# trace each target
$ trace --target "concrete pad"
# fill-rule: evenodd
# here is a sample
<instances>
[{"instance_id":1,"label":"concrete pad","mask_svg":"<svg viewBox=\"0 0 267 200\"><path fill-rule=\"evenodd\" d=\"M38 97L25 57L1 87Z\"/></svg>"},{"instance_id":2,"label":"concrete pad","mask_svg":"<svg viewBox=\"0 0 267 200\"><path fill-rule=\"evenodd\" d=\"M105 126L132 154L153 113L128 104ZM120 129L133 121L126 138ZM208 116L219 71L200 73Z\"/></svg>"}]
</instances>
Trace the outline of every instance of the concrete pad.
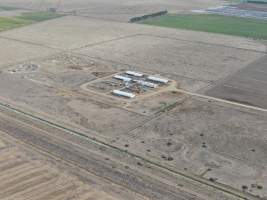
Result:
<instances>
[{"instance_id":1,"label":"concrete pad","mask_svg":"<svg viewBox=\"0 0 267 200\"><path fill-rule=\"evenodd\" d=\"M41 46L34 45L27 43L20 42L18 41L1 38L0 39L0 67L3 67L8 65L13 64L31 59L33 59L46 56L53 54L58 51L52 49Z\"/></svg>"}]
</instances>

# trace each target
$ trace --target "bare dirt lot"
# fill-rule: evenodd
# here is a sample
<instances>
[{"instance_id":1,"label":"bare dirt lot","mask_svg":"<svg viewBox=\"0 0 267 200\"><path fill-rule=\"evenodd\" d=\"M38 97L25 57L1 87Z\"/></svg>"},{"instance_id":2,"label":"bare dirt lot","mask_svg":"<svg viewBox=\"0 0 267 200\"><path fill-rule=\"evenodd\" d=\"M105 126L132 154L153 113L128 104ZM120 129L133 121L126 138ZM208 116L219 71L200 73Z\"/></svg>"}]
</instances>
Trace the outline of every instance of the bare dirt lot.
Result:
<instances>
[{"instance_id":1,"label":"bare dirt lot","mask_svg":"<svg viewBox=\"0 0 267 200\"><path fill-rule=\"evenodd\" d=\"M180 76L205 82L214 81L221 79L245 66L250 63L255 59L260 58L263 54L249 51L208 44L203 44L187 41L183 41L170 38L164 38L146 35L139 36L123 39L119 41L109 42L102 45L96 45L92 47L85 48L78 50L79 53L96 57L101 57L116 62L129 64L133 66L137 66L138 71L142 69L163 73L177 75L179 80L179 76ZM113 50L116 49L116 53L111 53Z\"/></svg>"},{"instance_id":2,"label":"bare dirt lot","mask_svg":"<svg viewBox=\"0 0 267 200\"><path fill-rule=\"evenodd\" d=\"M244 104L255 106L263 108L267 108L267 94L266 87L267 89L266 74L266 56L258 60L247 67L232 75L210 90L206 92L206 94L217 97L243 103Z\"/></svg>"},{"instance_id":3,"label":"bare dirt lot","mask_svg":"<svg viewBox=\"0 0 267 200\"><path fill-rule=\"evenodd\" d=\"M8 64L13 64L35 58L44 56L51 55L57 51L37 45L17 41L13 40L9 40L4 38L0 38L0 49L1 47L0 54L0 67L10 65Z\"/></svg>"},{"instance_id":4,"label":"bare dirt lot","mask_svg":"<svg viewBox=\"0 0 267 200\"><path fill-rule=\"evenodd\" d=\"M36 176L28 176L24 179L20 178L12 190L2 194L9 198L13 190L25 190L21 193L12 193L18 196L22 194L33 195L33 189L21 187L24 180L29 181L29 188L37 181L36 188L41 188L40 184L45 184L40 179L39 169L44 171L42 176L63 176L65 181L58 193L62 199L69 197L64 191L73 188L78 191L90 190L94 194L100 194L99 199L103 199L102 192L107 199L129 199L182 200L186 199L209 200L256 199L267 196L266 123L267 119L266 110L244 105L240 99L238 104L232 101L226 101L220 96L203 93L233 75L239 78L243 75L250 76L256 73L246 73L242 72L259 61L262 75L257 74L256 79L265 81L265 64L266 47L264 41L215 34L159 28L141 25L102 20L76 16L68 16L0 33L0 105L1 109L0 122L0 129L5 135L0 143L0 157L3 161L0 166L9 164L4 155L14 155L10 162L17 162L21 159L30 167L36 165ZM96 84L126 70L131 70L161 76L175 83L166 89L132 99L122 99L111 95L112 88ZM97 7L104 12L110 4L103 0L103 6L98 2L78 1L74 3L68 0L64 9L77 10L81 12ZM140 1L132 1L122 2L111 4L123 14L134 6L136 14L144 3ZM192 7L199 2L167 1L168 7L176 3L179 9L186 9L181 5ZM17 147L6 135L31 146L30 150L18 152L23 145ZM89 183L83 180L88 176L76 176L71 169L84 170L93 173L89 176ZM47 161L34 154L32 149L37 149L48 157L56 156L56 160ZM7 5L27 6L32 2L14 1L9 0ZM75 168L69 167L61 171L57 163L75 163ZM91 193L79 192L81 199L91 198ZM0 175L9 178L13 173L12 169L10 174L1 171ZM12 187L8 181L0 184L0 187ZM23 173L33 173L19 165ZM102 179L98 181L91 178L92 174ZM8 117L3 114L8 110L12 110ZM112 194L113 188L119 195ZM262 86L260 93L265 94ZM37 8L35 4L31 4L32 8ZM149 6L153 1L146 1ZM208 1L201 1L205 6ZM39 194L44 196L47 191ZM162 1L156 1L160 6ZM56 191L59 186L53 186Z\"/></svg>"},{"instance_id":5,"label":"bare dirt lot","mask_svg":"<svg viewBox=\"0 0 267 200\"><path fill-rule=\"evenodd\" d=\"M104 191L104 185L97 185L98 179L92 174L92 184L85 183L76 176L72 174L58 165L52 164L51 160L47 160L44 156L38 154L28 149L22 148L13 141L6 138L2 132L0 134L1 140L1 144L6 144L0 146L0 160L1 162L0 167L1 171L0 173L1 181L0 185L1 191L0 193L1 199L37 200L58 199L67 199L84 200L88 199L103 200L117 200L121 198L112 197L112 195Z\"/></svg>"},{"instance_id":6,"label":"bare dirt lot","mask_svg":"<svg viewBox=\"0 0 267 200\"><path fill-rule=\"evenodd\" d=\"M215 181L241 189L243 185L248 186L250 192L262 196L266 196L266 190L251 186L257 184L261 185L265 187L266 183L266 153L266 115L264 114L251 112L245 109L236 109L231 106L223 105L219 103L206 101L198 98L192 98L179 105L175 109L164 116L155 119L121 137L117 142L123 145L128 144L128 149L135 152L177 168L195 173L208 179L214 179Z\"/></svg>"},{"instance_id":7,"label":"bare dirt lot","mask_svg":"<svg viewBox=\"0 0 267 200\"><path fill-rule=\"evenodd\" d=\"M72 54L59 54L54 56L10 66L2 69L1 78L1 85L11 84L8 88L1 88L1 97L9 102L29 111L58 122L62 122L87 132L86 134L102 140L123 149L159 163L194 174L207 180L211 179L218 183L227 184L239 190L245 185L250 187L249 192L253 194L262 196L266 195L263 189L257 189L257 184L261 187L266 187L265 178L258 174L266 174L264 156L266 152L264 139L266 130L265 123L266 115L244 109L231 107L215 102L204 101L200 99L191 99L190 95L177 92L161 93L152 98L143 98L130 101L126 101L104 95L100 92L94 92L82 89L82 85L129 68L125 65L115 65L109 62L93 59L85 56ZM228 145L227 151L223 148ZM255 164L256 160L261 162ZM234 182L232 178L235 174Z\"/></svg>"}]
</instances>

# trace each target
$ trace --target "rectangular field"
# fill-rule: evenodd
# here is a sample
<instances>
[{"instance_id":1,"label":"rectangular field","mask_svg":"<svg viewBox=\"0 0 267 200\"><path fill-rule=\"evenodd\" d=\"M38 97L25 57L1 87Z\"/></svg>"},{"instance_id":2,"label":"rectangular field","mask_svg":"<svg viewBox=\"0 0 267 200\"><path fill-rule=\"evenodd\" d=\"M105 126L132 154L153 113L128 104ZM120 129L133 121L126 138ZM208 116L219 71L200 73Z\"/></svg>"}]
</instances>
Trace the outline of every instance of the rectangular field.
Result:
<instances>
[{"instance_id":1,"label":"rectangular field","mask_svg":"<svg viewBox=\"0 0 267 200\"><path fill-rule=\"evenodd\" d=\"M9 29L18 27L27 25L31 23L30 21L22 19L12 18L0 17L0 31L8 30Z\"/></svg>"},{"instance_id":2,"label":"rectangular field","mask_svg":"<svg viewBox=\"0 0 267 200\"><path fill-rule=\"evenodd\" d=\"M120 41L112 41L101 44L79 49L77 53L90 56L100 57L120 63L126 63L134 67L134 70L144 71L145 70L163 74L171 79L180 81L185 77L194 80L205 82L217 81L222 78L224 78L254 61L263 56L263 54L256 52L233 48L229 48L221 45L214 45L181 40L171 37L160 37L148 35L141 35L133 37L121 39ZM115 48L116 53L113 53Z\"/></svg>"},{"instance_id":3,"label":"rectangular field","mask_svg":"<svg viewBox=\"0 0 267 200\"><path fill-rule=\"evenodd\" d=\"M10 64L12 64L24 61L29 59L33 59L39 57L48 56L48 55L56 53L57 51L55 50L40 46L38 46L30 44L26 44L22 42L6 39L1 38L0 41L0 67L1 69L6 66Z\"/></svg>"},{"instance_id":4,"label":"rectangular field","mask_svg":"<svg viewBox=\"0 0 267 200\"><path fill-rule=\"evenodd\" d=\"M10 29L19 27L31 24L37 22L43 21L56 18L61 16L63 15L52 13L54 12L26 12L24 13L20 13L19 16L9 17L1 17L1 12L0 15L0 31L4 31Z\"/></svg>"},{"instance_id":5,"label":"rectangular field","mask_svg":"<svg viewBox=\"0 0 267 200\"><path fill-rule=\"evenodd\" d=\"M218 85L206 92L207 95L212 96L219 98L246 104L251 106L255 106L263 108L267 108L267 79L266 56L253 63L247 67L239 71L223 81L222 83Z\"/></svg>"},{"instance_id":6,"label":"rectangular field","mask_svg":"<svg viewBox=\"0 0 267 200\"><path fill-rule=\"evenodd\" d=\"M0 176L1 180L0 185L0 198L8 200L12 199L15 200L48 200L70 199L83 200L87 199L104 200L116 200L116 197L113 198L110 194L103 191L104 181L103 186L97 185L97 181L94 176L90 177L96 182L93 184L89 184L82 182L78 176L76 176L65 169L60 168L48 159L30 149L22 148L13 141L8 140L4 135L6 133L0 132Z\"/></svg>"},{"instance_id":7,"label":"rectangular field","mask_svg":"<svg viewBox=\"0 0 267 200\"><path fill-rule=\"evenodd\" d=\"M146 20L142 23L144 24L160 26L181 29L218 33L238 36L249 37L257 39L267 39L267 22L264 20L249 19L245 18L233 17L217 15L197 14L191 15L168 15Z\"/></svg>"},{"instance_id":8,"label":"rectangular field","mask_svg":"<svg viewBox=\"0 0 267 200\"><path fill-rule=\"evenodd\" d=\"M154 119L140 127L120 137L116 142L117 145L123 146L127 143L127 150L134 153L162 163L165 165L201 176L208 180L228 185L241 191L243 186L250 193L262 197L266 196L266 165L266 127L266 115L214 101L205 100L197 97L191 97L165 115Z\"/></svg>"}]
</instances>

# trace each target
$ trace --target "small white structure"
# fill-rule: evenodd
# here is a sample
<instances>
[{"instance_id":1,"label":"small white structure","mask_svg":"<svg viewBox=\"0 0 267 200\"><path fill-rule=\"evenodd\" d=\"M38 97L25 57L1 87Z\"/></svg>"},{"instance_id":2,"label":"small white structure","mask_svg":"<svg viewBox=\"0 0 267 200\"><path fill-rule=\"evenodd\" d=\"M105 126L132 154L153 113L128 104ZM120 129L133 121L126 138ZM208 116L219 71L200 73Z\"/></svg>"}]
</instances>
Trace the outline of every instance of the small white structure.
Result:
<instances>
[{"instance_id":1,"label":"small white structure","mask_svg":"<svg viewBox=\"0 0 267 200\"><path fill-rule=\"evenodd\" d=\"M153 76L148 76L148 78L146 79L153 81L165 84L166 84L170 81L167 79L165 79Z\"/></svg>"},{"instance_id":2,"label":"small white structure","mask_svg":"<svg viewBox=\"0 0 267 200\"><path fill-rule=\"evenodd\" d=\"M140 80L137 80L136 82L141 85L144 86L152 88L156 88L159 86L156 84L152 83Z\"/></svg>"},{"instance_id":3,"label":"small white structure","mask_svg":"<svg viewBox=\"0 0 267 200\"><path fill-rule=\"evenodd\" d=\"M126 92L119 90L113 90L113 94L120 96L121 96L129 98L134 98L135 96L135 94Z\"/></svg>"},{"instance_id":4,"label":"small white structure","mask_svg":"<svg viewBox=\"0 0 267 200\"><path fill-rule=\"evenodd\" d=\"M126 71L126 74L137 77L141 77L144 75L142 74L137 72L131 71Z\"/></svg>"},{"instance_id":5,"label":"small white structure","mask_svg":"<svg viewBox=\"0 0 267 200\"><path fill-rule=\"evenodd\" d=\"M131 78L122 76L120 75L115 75L114 78L121 80L125 82L128 82L132 80Z\"/></svg>"}]
</instances>

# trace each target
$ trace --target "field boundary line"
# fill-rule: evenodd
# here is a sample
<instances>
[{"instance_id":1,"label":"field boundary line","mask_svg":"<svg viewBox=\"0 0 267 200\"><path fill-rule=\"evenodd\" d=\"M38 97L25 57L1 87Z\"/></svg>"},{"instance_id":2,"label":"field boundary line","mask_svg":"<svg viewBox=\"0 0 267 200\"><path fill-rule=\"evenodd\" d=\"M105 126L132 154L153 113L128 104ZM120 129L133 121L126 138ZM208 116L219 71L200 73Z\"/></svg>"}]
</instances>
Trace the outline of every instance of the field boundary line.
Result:
<instances>
[{"instance_id":1,"label":"field boundary line","mask_svg":"<svg viewBox=\"0 0 267 200\"><path fill-rule=\"evenodd\" d=\"M236 106L245 108L254 110L258 111L265 112L267 113L267 109L254 106L247 105L240 103L232 101L222 99L210 96L194 93L179 89L176 89L176 91L181 93L189 95L194 96L201 98L215 101L227 104Z\"/></svg>"},{"instance_id":2,"label":"field boundary line","mask_svg":"<svg viewBox=\"0 0 267 200\"><path fill-rule=\"evenodd\" d=\"M82 138L91 143L98 145L104 146L111 149L115 151L117 151L126 155L150 164L160 169L168 172L177 176L181 176L191 181L197 182L220 191L226 194L236 197L240 199L246 200L250 199L251 200L257 200L259 199L255 196L251 194L245 194L238 190L234 188L232 188L226 185L219 183L214 184L209 181L192 174L188 174L177 170L175 170L169 167L161 165L160 163L155 162L133 153L124 150L95 138L93 138L83 133L69 128L42 118L25 112L16 108L11 106L11 105L0 102L0 107L1 107L12 112L17 113L24 116L39 122L55 128L63 130L72 135Z\"/></svg>"},{"instance_id":3,"label":"field boundary line","mask_svg":"<svg viewBox=\"0 0 267 200\"><path fill-rule=\"evenodd\" d=\"M267 48L265 51L252 49L246 48L237 47L221 44L217 44L205 42L197 40L191 40L178 38L166 36L157 35L151 34L147 34L145 33L141 35L146 36L148 36L157 38L166 39L181 41L185 42L201 44L205 45L214 46L218 46L228 48L240 50L253 52L258 53L267 54ZM206 33L208 32L203 32ZM236 37L238 37L237 35Z\"/></svg>"}]
</instances>

